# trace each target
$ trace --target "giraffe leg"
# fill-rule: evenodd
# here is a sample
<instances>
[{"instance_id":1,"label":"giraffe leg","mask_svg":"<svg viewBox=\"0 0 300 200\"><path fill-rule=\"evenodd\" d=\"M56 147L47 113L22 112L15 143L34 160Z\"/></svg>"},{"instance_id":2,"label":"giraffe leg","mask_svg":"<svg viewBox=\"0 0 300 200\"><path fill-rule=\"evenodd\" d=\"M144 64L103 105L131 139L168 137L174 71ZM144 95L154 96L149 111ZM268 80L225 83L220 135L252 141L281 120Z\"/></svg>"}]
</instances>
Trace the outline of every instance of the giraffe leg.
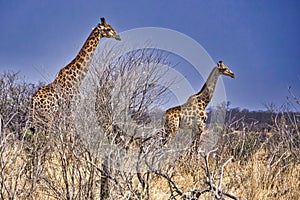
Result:
<instances>
[{"instance_id":1,"label":"giraffe leg","mask_svg":"<svg viewBox=\"0 0 300 200\"><path fill-rule=\"evenodd\" d=\"M202 134L205 127L205 120L203 118L199 118L198 117L197 122L194 127L193 134L194 132L194 138L192 144L192 148L191 146L192 152L190 153L194 154L198 154L199 149L200 151L201 138L201 134Z\"/></svg>"},{"instance_id":2,"label":"giraffe leg","mask_svg":"<svg viewBox=\"0 0 300 200\"><path fill-rule=\"evenodd\" d=\"M100 185L101 183L100 192L100 199L102 200L102 199L104 200L109 198L109 181L108 176L110 175L109 160L109 156L105 156L102 164L102 168L103 172L102 173L104 174L101 174L101 181Z\"/></svg>"}]
</instances>

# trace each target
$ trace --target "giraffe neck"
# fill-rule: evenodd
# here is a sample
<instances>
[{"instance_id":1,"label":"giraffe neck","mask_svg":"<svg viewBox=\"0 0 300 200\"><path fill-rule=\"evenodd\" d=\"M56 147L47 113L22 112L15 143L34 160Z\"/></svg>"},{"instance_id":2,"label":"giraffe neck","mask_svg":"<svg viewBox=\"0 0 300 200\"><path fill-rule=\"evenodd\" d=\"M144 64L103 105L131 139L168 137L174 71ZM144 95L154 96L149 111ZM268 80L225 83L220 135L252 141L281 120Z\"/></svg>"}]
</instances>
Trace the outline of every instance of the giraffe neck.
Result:
<instances>
[{"instance_id":1,"label":"giraffe neck","mask_svg":"<svg viewBox=\"0 0 300 200\"><path fill-rule=\"evenodd\" d=\"M196 95L196 97L201 99L204 103L204 107L206 107L209 103L211 100L213 96L216 85L219 75L220 75L217 67L215 67L210 74L207 80L201 90Z\"/></svg>"},{"instance_id":2,"label":"giraffe neck","mask_svg":"<svg viewBox=\"0 0 300 200\"><path fill-rule=\"evenodd\" d=\"M75 66L77 63L82 66L81 68L82 72L85 72L85 74L88 70L89 64L91 63L92 59L93 56L97 46L98 46L99 42L100 42L101 36L100 30L96 27L92 31L82 47L75 59Z\"/></svg>"},{"instance_id":3,"label":"giraffe neck","mask_svg":"<svg viewBox=\"0 0 300 200\"><path fill-rule=\"evenodd\" d=\"M93 55L97 46L98 45L101 38L101 34L98 28L97 27L92 30L92 31L82 47L77 55L67 66L60 70L60 71L54 83L59 85L61 89L66 87L69 89L73 87L79 87L81 84L89 68L89 66L92 60Z\"/></svg>"}]
</instances>

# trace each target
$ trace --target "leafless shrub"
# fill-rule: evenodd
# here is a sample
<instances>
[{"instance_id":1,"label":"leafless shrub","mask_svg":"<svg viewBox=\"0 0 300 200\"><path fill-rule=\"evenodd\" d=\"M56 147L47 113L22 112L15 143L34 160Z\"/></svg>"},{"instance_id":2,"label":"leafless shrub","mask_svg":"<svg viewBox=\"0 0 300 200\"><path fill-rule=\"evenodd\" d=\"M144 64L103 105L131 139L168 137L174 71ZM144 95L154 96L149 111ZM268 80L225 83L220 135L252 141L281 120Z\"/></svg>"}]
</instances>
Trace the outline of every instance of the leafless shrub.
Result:
<instances>
[{"instance_id":1,"label":"leafless shrub","mask_svg":"<svg viewBox=\"0 0 300 200\"><path fill-rule=\"evenodd\" d=\"M110 193L110 198L119 198L122 196L128 198L147 198L147 189L144 188L145 184L141 183L143 189L137 189L134 182L141 180L136 176L148 177L140 165L141 158L139 156L140 149L145 147L146 141L155 136L155 138L161 124L157 118L151 116L152 109L156 109L155 105L160 105L165 99L163 98L166 92L169 84L166 79L163 79L164 73L162 66L168 64L167 59L167 54L155 49L151 49L135 50L127 53L118 58L114 58L116 53L113 49L109 49L96 55L91 67L91 73L84 84L82 104L83 105L80 109L77 127L78 130L85 130L81 136L92 153L98 157L102 156L102 166L93 163L101 174L101 194L102 198L107 198L107 193ZM90 113L84 117L84 113ZM105 189L109 183L110 187Z\"/></svg>"},{"instance_id":2,"label":"leafless shrub","mask_svg":"<svg viewBox=\"0 0 300 200\"><path fill-rule=\"evenodd\" d=\"M238 199L238 198L222 189L222 184L224 173L225 166L234 158L232 157L222 162L217 161L213 163L209 161L211 154L216 152L218 149L214 149L205 154L202 155L203 161L197 160L193 166L199 169L203 169L203 173L198 173L193 176L194 178L192 184L193 186L185 190L182 188L186 185L181 185L177 183L175 179L179 175L176 175L180 169L173 164L169 165L168 169L153 168L151 164L146 161L149 171L154 175L167 181L169 188L169 199L198 199L202 197L208 192L208 196L204 196L207 198L216 199L224 199L224 197L228 197L232 199ZM183 163L180 165L184 168L191 166L185 164L187 160L183 160ZM212 169L210 164L214 165ZM203 183L199 184L202 179ZM184 159L189 159L188 157Z\"/></svg>"},{"instance_id":3,"label":"leafless shrub","mask_svg":"<svg viewBox=\"0 0 300 200\"><path fill-rule=\"evenodd\" d=\"M273 121L272 134L271 134L267 144L267 148L276 155L279 159L285 152L289 152L290 154L288 161L299 163L300 157L299 158L300 150L300 131L299 127L300 121L299 107L300 109L299 100L293 92L289 86L288 90L290 95L287 99L288 100L287 105L282 106L276 109L273 116Z\"/></svg>"},{"instance_id":4,"label":"leafless shrub","mask_svg":"<svg viewBox=\"0 0 300 200\"><path fill-rule=\"evenodd\" d=\"M42 83L34 84L25 82L19 75L18 73L14 72L5 72L0 75L0 113L2 116L2 129L7 129L11 132L15 132L21 136L21 129L24 128L28 120L29 115L31 107L31 99L32 95L36 92L38 88Z\"/></svg>"},{"instance_id":5,"label":"leafless shrub","mask_svg":"<svg viewBox=\"0 0 300 200\"><path fill-rule=\"evenodd\" d=\"M41 163L37 166L42 166L42 170L39 177L39 181L43 187L43 196L52 197L56 199L95 199L99 198L99 192L97 192L101 175L94 167L101 164L97 156L83 141L81 135L84 135L81 129L76 129L75 127L77 122L75 117L76 111L76 107L72 105L80 103L75 99L69 104L62 105L60 112L56 113L51 129L46 132L38 132L33 136L37 136L37 140L33 142L33 147L36 147L41 152L35 157L38 159L38 155L42 158Z\"/></svg>"},{"instance_id":6,"label":"leafless shrub","mask_svg":"<svg viewBox=\"0 0 300 200\"><path fill-rule=\"evenodd\" d=\"M27 135L28 131L26 124L29 122L29 117L31 106L31 97L36 92L38 85L26 82L19 77L18 73L12 72L6 72L0 75L0 126L1 142L0 146L1 158L1 198L6 199L27 198L25 197L35 190L35 184L29 180L30 178L29 172L32 169L31 164L27 160L27 150L28 145L25 139Z\"/></svg>"},{"instance_id":7,"label":"leafless shrub","mask_svg":"<svg viewBox=\"0 0 300 200\"><path fill-rule=\"evenodd\" d=\"M40 130L32 134L25 126L22 121L16 121L10 128L18 127L22 127L22 132L17 132L16 129L9 129L9 124L12 120L8 124L5 120L8 118L3 115L4 127L1 124L0 151L1 156L0 167L1 178L0 191L0 198L3 199L67 199L97 199L98 195L95 189L99 186L97 177L102 176L95 171L95 167L84 160L99 164L96 157L85 147L78 135L71 126L70 119L69 112L57 113L56 120L51 130ZM18 102L7 100L3 103L11 102L15 104ZM23 105L9 105L13 108ZM31 110L28 104L27 110ZM23 100L28 101L29 97Z\"/></svg>"},{"instance_id":8,"label":"leafless shrub","mask_svg":"<svg viewBox=\"0 0 300 200\"><path fill-rule=\"evenodd\" d=\"M0 199L16 199L22 197L24 198L26 193L29 191L29 187L27 183L27 178L25 174L26 170L26 158L24 155L24 142L17 139L15 134L6 132L0 131L0 158L1 156L0 165L0 175L1 179L0 188Z\"/></svg>"},{"instance_id":9,"label":"leafless shrub","mask_svg":"<svg viewBox=\"0 0 300 200\"><path fill-rule=\"evenodd\" d=\"M167 55L158 50L146 50L144 49L130 52L117 59L111 56L115 52L111 51L102 54L98 61L94 61L94 73L96 74L96 78L95 82L97 89L96 109L100 125L117 124L122 129L126 128L126 124L130 124L133 122L142 126L150 122L150 118L149 113L154 105L160 105L163 101L167 101L164 98L169 84L166 79L163 78L165 71L161 69L163 65L167 64ZM105 57L105 60L99 60Z\"/></svg>"}]
</instances>

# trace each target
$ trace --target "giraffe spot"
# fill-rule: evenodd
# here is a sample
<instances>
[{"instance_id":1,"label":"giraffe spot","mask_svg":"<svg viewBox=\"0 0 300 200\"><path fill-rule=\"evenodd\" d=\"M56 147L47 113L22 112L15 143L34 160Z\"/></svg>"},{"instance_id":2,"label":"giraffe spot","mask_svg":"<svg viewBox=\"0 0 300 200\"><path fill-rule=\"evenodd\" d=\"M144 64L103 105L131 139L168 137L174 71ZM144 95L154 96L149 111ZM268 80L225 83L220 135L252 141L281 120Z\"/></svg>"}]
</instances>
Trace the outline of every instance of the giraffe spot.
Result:
<instances>
[{"instance_id":1,"label":"giraffe spot","mask_svg":"<svg viewBox=\"0 0 300 200\"><path fill-rule=\"evenodd\" d=\"M80 77L84 76L84 73L82 71L80 71L78 72L79 76L82 76Z\"/></svg>"},{"instance_id":2,"label":"giraffe spot","mask_svg":"<svg viewBox=\"0 0 300 200\"><path fill-rule=\"evenodd\" d=\"M81 51L79 55L84 57L86 54L86 52L85 51Z\"/></svg>"},{"instance_id":3,"label":"giraffe spot","mask_svg":"<svg viewBox=\"0 0 300 200\"><path fill-rule=\"evenodd\" d=\"M69 82L67 82L67 86L68 88L72 87L72 84Z\"/></svg>"},{"instance_id":4,"label":"giraffe spot","mask_svg":"<svg viewBox=\"0 0 300 200\"><path fill-rule=\"evenodd\" d=\"M85 60L84 59L80 57L78 61L80 63L81 63Z\"/></svg>"}]
</instances>

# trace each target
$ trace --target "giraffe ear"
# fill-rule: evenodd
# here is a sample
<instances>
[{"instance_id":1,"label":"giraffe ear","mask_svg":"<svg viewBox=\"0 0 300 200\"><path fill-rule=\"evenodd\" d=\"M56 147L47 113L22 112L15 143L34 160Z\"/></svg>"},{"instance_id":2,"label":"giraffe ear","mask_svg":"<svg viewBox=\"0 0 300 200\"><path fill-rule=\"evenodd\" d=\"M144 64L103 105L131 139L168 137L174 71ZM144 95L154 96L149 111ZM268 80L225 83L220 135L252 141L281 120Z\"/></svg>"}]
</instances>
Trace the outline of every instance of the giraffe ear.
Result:
<instances>
[{"instance_id":1,"label":"giraffe ear","mask_svg":"<svg viewBox=\"0 0 300 200\"><path fill-rule=\"evenodd\" d=\"M104 17L102 17L103 18L100 18L102 26L103 25L107 25L106 21Z\"/></svg>"}]
</instances>

